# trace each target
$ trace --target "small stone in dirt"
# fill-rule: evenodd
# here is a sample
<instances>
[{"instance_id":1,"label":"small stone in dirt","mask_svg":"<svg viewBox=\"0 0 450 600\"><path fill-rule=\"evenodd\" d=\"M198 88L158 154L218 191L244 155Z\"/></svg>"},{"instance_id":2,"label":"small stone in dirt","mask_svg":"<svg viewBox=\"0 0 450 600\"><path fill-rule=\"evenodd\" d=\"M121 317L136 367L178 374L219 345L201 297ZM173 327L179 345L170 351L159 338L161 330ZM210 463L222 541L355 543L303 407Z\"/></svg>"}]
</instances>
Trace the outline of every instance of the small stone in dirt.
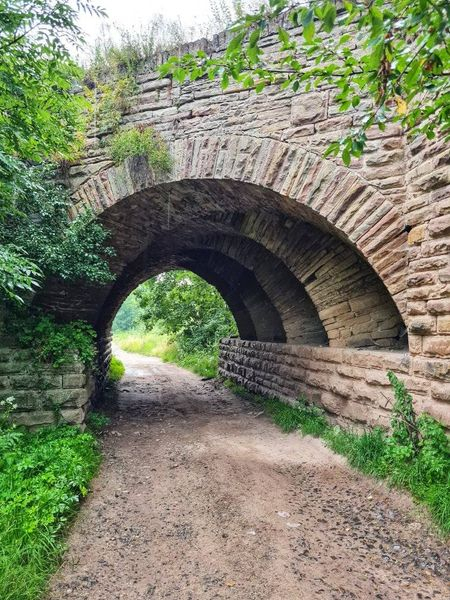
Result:
<instances>
[{"instance_id":1,"label":"small stone in dirt","mask_svg":"<svg viewBox=\"0 0 450 600\"><path fill-rule=\"evenodd\" d=\"M287 527L292 528L299 528L300 526L300 524L298 523L292 523L288 522L286 523Z\"/></svg>"},{"instance_id":2,"label":"small stone in dirt","mask_svg":"<svg viewBox=\"0 0 450 600\"><path fill-rule=\"evenodd\" d=\"M256 534L255 530L249 530L248 532L247 530L247 535L251 535L255 536Z\"/></svg>"},{"instance_id":3,"label":"small stone in dirt","mask_svg":"<svg viewBox=\"0 0 450 600\"><path fill-rule=\"evenodd\" d=\"M277 514L282 518L286 518L290 516L290 513L285 511L278 511Z\"/></svg>"}]
</instances>

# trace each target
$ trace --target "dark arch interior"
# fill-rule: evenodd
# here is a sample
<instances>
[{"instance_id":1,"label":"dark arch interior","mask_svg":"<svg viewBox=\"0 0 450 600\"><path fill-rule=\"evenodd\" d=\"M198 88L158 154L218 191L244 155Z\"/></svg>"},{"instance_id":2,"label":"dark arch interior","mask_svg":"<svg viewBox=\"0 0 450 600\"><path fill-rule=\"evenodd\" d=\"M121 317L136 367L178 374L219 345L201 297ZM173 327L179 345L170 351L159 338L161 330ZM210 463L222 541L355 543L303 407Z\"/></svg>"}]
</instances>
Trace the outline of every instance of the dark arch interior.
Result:
<instances>
[{"instance_id":1,"label":"dark arch interior","mask_svg":"<svg viewBox=\"0 0 450 600\"><path fill-rule=\"evenodd\" d=\"M105 210L100 218L109 231L117 254L110 262L117 279L109 286L69 286L51 280L36 301L57 311L62 319L84 318L96 327L101 341L108 338L112 321L121 303L135 287L153 275L176 268L184 268L195 272L217 288L229 306L235 318L241 338L282 343L355 347L401 348L407 344L403 320L391 296L377 275L356 249L309 209L267 189L252 185L223 180L185 181L157 186L129 197Z\"/></svg>"}]
</instances>

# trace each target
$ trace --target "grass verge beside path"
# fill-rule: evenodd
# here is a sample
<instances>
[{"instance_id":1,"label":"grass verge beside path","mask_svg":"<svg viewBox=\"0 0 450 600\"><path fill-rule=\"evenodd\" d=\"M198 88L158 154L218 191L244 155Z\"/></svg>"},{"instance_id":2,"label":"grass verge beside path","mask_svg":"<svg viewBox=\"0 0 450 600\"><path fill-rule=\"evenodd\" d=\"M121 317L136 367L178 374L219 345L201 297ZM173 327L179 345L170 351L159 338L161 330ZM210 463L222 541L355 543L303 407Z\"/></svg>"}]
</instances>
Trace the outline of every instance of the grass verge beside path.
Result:
<instances>
[{"instance_id":1,"label":"grass verge beside path","mask_svg":"<svg viewBox=\"0 0 450 600\"><path fill-rule=\"evenodd\" d=\"M167 335L154 332L119 332L114 334L114 342L117 343L122 350L148 356L155 356L160 358L165 362L172 363L189 370L203 377L214 377L217 375L218 357L218 349L213 351L198 351L187 353L182 352L177 346Z\"/></svg>"},{"instance_id":2,"label":"grass verge beside path","mask_svg":"<svg viewBox=\"0 0 450 600\"><path fill-rule=\"evenodd\" d=\"M67 426L48 427L35 432L26 432L4 424L0 429L0 599L5 600L38 600L45 591L51 574L57 569L64 550L63 535L81 500L87 494L90 481L96 472L100 463L100 452L95 437L89 432L81 432L78 428Z\"/></svg>"},{"instance_id":3,"label":"grass verge beside path","mask_svg":"<svg viewBox=\"0 0 450 600\"><path fill-rule=\"evenodd\" d=\"M440 424L427 416L423 417L422 436L419 453L413 456L407 454L405 446L381 428L369 428L362 434L329 424L323 410L301 399L293 406L276 399L254 394L231 381L226 381L225 385L236 394L261 407L284 432L299 431L303 434L322 438L326 445L335 452L346 457L351 466L369 475L386 480L389 484L399 488L408 490L415 499L427 506L440 532L446 537L450 535L450 447L449 440Z\"/></svg>"}]
</instances>

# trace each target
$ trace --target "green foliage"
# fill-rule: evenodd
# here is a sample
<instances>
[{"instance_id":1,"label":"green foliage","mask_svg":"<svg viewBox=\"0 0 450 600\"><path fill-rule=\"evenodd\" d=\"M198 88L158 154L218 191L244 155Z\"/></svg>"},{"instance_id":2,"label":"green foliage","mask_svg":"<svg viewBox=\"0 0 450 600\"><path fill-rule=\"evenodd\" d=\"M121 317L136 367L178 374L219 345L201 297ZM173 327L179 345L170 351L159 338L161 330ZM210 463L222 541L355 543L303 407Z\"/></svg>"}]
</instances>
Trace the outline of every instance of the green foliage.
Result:
<instances>
[{"instance_id":1,"label":"green foliage","mask_svg":"<svg viewBox=\"0 0 450 600\"><path fill-rule=\"evenodd\" d=\"M156 356L163 359L165 354L171 345L171 341L168 335L162 333L156 329L149 331L117 331L114 335L114 342L117 342L121 349L125 351L140 354L147 356Z\"/></svg>"},{"instance_id":2,"label":"green foliage","mask_svg":"<svg viewBox=\"0 0 450 600\"><path fill-rule=\"evenodd\" d=\"M90 63L86 71L87 78L96 82L104 80L112 76L134 76L143 63L152 63L159 52L168 50L185 43L189 32L185 30L179 20L170 20L161 15L155 15L152 20L139 30L129 31L122 28L109 29L102 32L101 36L95 42Z\"/></svg>"},{"instance_id":3,"label":"green foliage","mask_svg":"<svg viewBox=\"0 0 450 600\"><path fill-rule=\"evenodd\" d=\"M388 371L388 378L393 388L395 401L392 410L392 415L391 422L393 447L398 449L400 454L397 458L409 458L418 454L419 432L417 425L412 396L408 392L403 382L398 379L392 371Z\"/></svg>"},{"instance_id":4,"label":"green foliage","mask_svg":"<svg viewBox=\"0 0 450 600\"><path fill-rule=\"evenodd\" d=\"M314 435L322 437L327 445L334 451L346 457L350 465L369 475L385 479L391 484L408 490L418 500L428 507L435 521L444 535L450 535L450 441L442 425L425 412L416 418L412 404L412 399L405 387L391 371L388 376L394 390L395 400L392 416L390 434L378 426L360 433L329 425L322 410L306 403L304 399L293 405L288 405L275 398L269 398L253 394L232 382L226 380L225 385L240 396L261 406L265 411L283 431L288 432L298 429L305 435Z\"/></svg>"},{"instance_id":5,"label":"green foliage","mask_svg":"<svg viewBox=\"0 0 450 600\"><path fill-rule=\"evenodd\" d=\"M164 362L168 362L176 364L193 372L203 377L215 377L217 373L218 363L218 347L207 350L198 349L187 352L181 350L177 343L166 334L161 333L157 328L153 330L144 332L138 331L128 331L124 332L118 331L114 334L114 340L123 350L149 356L155 356L161 358Z\"/></svg>"},{"instance_id":6,"label":"green foliage","mask_svg":"<svg viewBox=\"0 0 450 600\"><path fill-rule=\"evenodd\" d=\"M70 57L68 48L82 43L81 32L77 23L77 10L84 10L94 14L104 14L87 1L74 4L64 0L38 0L31 2L24 0L0 0L0 47L2 58L0 66L0 233L0 294L3 300L17 302L36 289L44 276L51 275L72 280L86 278L92 281L103 282L112 278L105 260L111 250L103 246L107 236L105 230L87 213L69 223L67 194L58 186L51 182L47 168L31 166L31 162L74 158L81 148L86 103L80 95L74 93L75 80L82 74Z\"/></svg>"},{"instance_id":7,"label":"green foliage","mask_svg":"<svg viewBox=\"0 0 450 600\"><path fill-rule=\"evenodd\" d=\"M120 381L123 377L125 373L125 367L122 361L115 356L112 356L110 362L108 370L108 380L115 382Z\"/></svg>"},{"instance_id":8,"label":"green foliage","mask_svg":"<svg viewBox=\"0 0 450 600\"><path fill-rule=\"evenodd\" d=\"M0 65L0 146L5 154L36 160L52 157L70 157L76 149L78 133L83 130L82 111L84 104L82 97L73 93L73 83L81 73L70 56L68 48L82 42L81 31L77 23L77 10L87 10L92 13L103 14L101 10L94 7L88 2L77 2L76 9L72 3L64 0L2 0L0 14L0 49L2 58Z\"/></svg>"},{"instance_id":9,"label":"green foliage","mask_svg":"<svg viewBox=\"0 0 450 600\"><path fill-rule=\"evenodd\" d=\"M101 37L95 42L90 63L85 72L84 82L85 86L84 95L89 102L88 115L88 121L96 130L100 134L113 133L117 132L121 123L123 114L131 108L131 100L138 90L136 75L143 64L154 61L156 54L163 49L173 48L186 41L185 32L180 22L168 20L157 14L148 25L137 31L130 32L116 27L114 32L104 30Z\"/></svg>"},{"instance_id":10,"label":"green foliage","mask_svg":"<svg viewBox=\"0 0 450 600\"><path fill-rule=\"evenodd\" d=\"M110 419L105 415L99 412L91 411L87 416L86 422L89 429L95 433L95 434L99 434L103 432L106 427L110 424Z\"/></svg>"},{"instance_id":11,"label":"green foliage","mask_svg":"<svg viewBox=\"0 0 450 600\"><path fill-rule=\"evenodd\" d=\"M325 440L328 446L334 451L347 457L349 464L354 467L368 474L380 477L385 475L386 469L385 461L386 445L386 432L382 429L378 427L366 430L361 434L345 430L339 427L328 429L325 436Z\"/></svg>"},{"instance_id":12,"label":"green foliage","mask_svg":"<svg viewBox=\"0 0 450 600\"><path fill-rule=\"evenodd\" d=\"M9 301L22 303L24 294L31 292L38 287L42 276L42 272L36 264L24 255L24 250L12 244L0 246L0 296Z\"/></svg>"},{"instance_id":13,"label":"green foliage","mask_svg":"<svg viewBox=\"0 0 450 600\"><path fill-rule=\"evenodd\" d=\"M103 134L117 131L121 122L123 113L127 111L131 105L131 99L137 90L137 85L133 76L117 76L111 81L97 81L91 84L92 89L86 87L85 95L91 104L88 113L89 116L88 121L96 130L98 134Z\"/></svg>"},{"instance_id":14,"label":"green foliage","mask_svg":"<svg viewBox=\"0 0 450 600\"><path fill-rule=\"evenodd\" d=\"M310 435L314 437L321 437L329 428L324 411L318 407L308 403L303 396L297 402L290 404L281 401L274 397L268 397L254 394L248 391L243 387L227 379L223 384L236 394L260 406L285 433L289 433L296 430L300 430L305 435Z\"/></svg>"},{"instance_id":15,"label":"green foliage","mask_svg":"<svg viewBox=\"0 0 450 600\"><path fill-rule=\"evenodd\" d=\"M16 428L0 426L0 542L0 597L4 600L35 600L43 595L48 578L56 569L63 550L62 534L82 498L87 494L89 482L97 470L100 460L96 441L92 435L67 426L43 429L35 433L20 431Z\"/></svg>"},{"instance_id":16,"label":"green foliage","mask_svg":"<svg viewBox=\"0 0 450 600\"><path fill-rule=\"evenodd\" d=\"M213 378L217 375L218 363L218 348L208 351L196 349L198 350L183 351L176 343L171 345L163 355L162 359L166 362L174 363L181 367L191 371L205 378Z\"/></svg>"},{"instance_id":17,"label":"green foliage","mask_svg":"<svg viewBox=\"0 0 450 600\"><path fill-rule=\"evenodd\" d=\"M36 287L41 273L45 276L54 276L67 281L78 281L83 280L105 284L113 278L106 259L113 254L113 250L106 244L109 234L88 210L71 221L69 217L70 202L67 192L59 185L55 183L53 170L48 167L29 167L22 165L24 175L20 189L16 189L9 199L10 212L0 223L0 242L9 254L9 258L0 269L0 279L5 281L4 288L11 290L10 294L18 295L22 290ZM17 270L17 278L12 278L11 269L18 264L22 268ZM25 282L18 278L23 271L30 280Z\"/></svg>"},{"instance_id":18,"label":"green foliage","mask_svg":"<svg viewBox=\"0 0 450 600\"><path fill-rule=\"evenodd\" d=\"M137 289L136 294L142 313L142 320L147 330L151 330L156 326L174 338L181 352L188 353L200 350L206 352L214 350L217 346L220 339L237 333L237 329L233 318L225 302L215 288L196 275L188 271L176 270L159 275L149 280Z\"/></svg>"},{"instance_id":19,"label":"green foliage","mask_svg":"<svg viewBox=\"0 0 450 600\"><path fill-rule=\"evenodd\" d=\"M154 132L151 128L134 128L122 131L118 133L113 137L110 150L112 159L119 164L130 157L145 156L148 160L149 164L154 171L159 174L169 173L172 168L172 159L166 144L162 138Z\"/></svg>"},{"instance_id":20,"label":"green foliage","mask_svg":"<svg viewBox=\"0 0 450 600\"><path fill-rule=\"evenodd\" d=\"M113 333L130 331L137 329L139 321L139 308L137 302L136 296L133 292L124 301L118 311L113 322L112 329Z\"/></svg>"},{"instance_id":21,"label":"green foliage","mask_svg":"<svg viewBox=\"0 0 450 600\"><path fill-rule=\"evenodd\" d=\"M271 0L252 13L241 16L231 29L233 36L223 56L209 56L202 50L182 56L173 56L159 68L162 76L172 75L176 81L195 80L205 76L219 79L224 90L233 81L259 92L271 84L297 91L306 91L323 86L332 86L338 89L334 99L342 113L364 105L358 127L347 136L332 143L325 154L341 154L344 164L349 164L352 157L359 157L365 148L368 128L375 125L384 130L387 122L397 122L413 135L424 134L432 140L437 134L450 135L450 47L448 43L450 16L449 0L393 0L387 3L382 1L347 0L337 6L333 0L322 0L302 6L293 6L289 0ZM282 24L282 15L288 15L292 25L301 28L302 37L294 36L293 30L278 26L278 35L281 53L264 54L262 40L269 22Z\"/></svg>"},{"instance_id":22,"label":"green foliage","mask_svg":"<svg viewBox=\"0 0 450 600\"><path fill-rule=\"evenodd\" d=\"M96 348L95 344L96 334L92 327L84 321L78 320L63 324L56 323L52 315L42 313L30 314L26 312L17 310L8 314L7 325L9 332L14 335L22 347L30 349L37 364L50 363L56 368L72 361L75 356L87 366L92 367L96 356Z\"/></svg>"},{"instance_id":23,"label":"green foliage","mask_svg":"<svg viewBox=\"0 0 450 600\"><path fill-rule=\"evenodd\" d=\"M164 273L147 281L131 294L117 314L113 327L114 338L123 350L158 357L167 362L171 362L205 377L213 377L217 374L218 362L218 344L220 339L236 333L237 329L233 317L224 301L216 289L191 272L182 270ZM127 329L126 325L132 322L135 330ZM138 331L140 325L145 331Z\"/></svg>"}]
</instances>

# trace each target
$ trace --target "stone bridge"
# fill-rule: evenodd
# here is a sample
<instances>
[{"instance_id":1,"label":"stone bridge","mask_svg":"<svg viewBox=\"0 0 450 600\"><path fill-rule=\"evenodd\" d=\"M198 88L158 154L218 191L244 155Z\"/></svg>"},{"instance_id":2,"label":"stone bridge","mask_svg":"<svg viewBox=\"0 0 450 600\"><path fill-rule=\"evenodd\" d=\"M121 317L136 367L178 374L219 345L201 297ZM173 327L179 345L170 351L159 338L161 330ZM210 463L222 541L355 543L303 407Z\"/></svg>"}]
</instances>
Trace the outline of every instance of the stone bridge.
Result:
<instances>
[{"instance_id":1,"label":"stone bridge","mask_svg":"<svg viewBox=\"0 0 450 600\"><path fill-rule=\"evenodd\" d=\"M240 337L222 341L220 372L253 390L291 400L303 393L339 419L372 424L387 424L392 397L385 371L390 368L406 382L419 410L426 410L450 425L450 183L448 147L441 142L409 141L397 125L370 131L366 154L346 168L338 158L324 159L324 149L358 123L359 111L341 114L333 101L333 88L295 94L272 86L259 94L233 86L223 92L215 81L203 80L178 86L149 69L138 76L139 91L123 119L123 127L151 126L168 142L175 164L171 176L158 177L142 156L115 166L107 155L107 138L92 132L84 159L69 169L74 215L89 205L111 232L111 242L117 253L110 263L117 278L110 286L66 285L50 280L35 301L66 319L83 318L97 329L103 367L109 359L111 322L124 299L136 286L155 274L175 268L190 269L218 288L236 318ZM69 421L83 421L90 390L84 373L56 376L55 396L62 397L62 412ZM221 53L227 42L225 34L190 46ZM53 414L42 406L40 413L22 413L25 422L50 422ZM276 51L276 35L269 31L264 43L267 51ZM14 379L13 364L9 363L10 388L21 389Z\"/></svg>"}]
</instances>

